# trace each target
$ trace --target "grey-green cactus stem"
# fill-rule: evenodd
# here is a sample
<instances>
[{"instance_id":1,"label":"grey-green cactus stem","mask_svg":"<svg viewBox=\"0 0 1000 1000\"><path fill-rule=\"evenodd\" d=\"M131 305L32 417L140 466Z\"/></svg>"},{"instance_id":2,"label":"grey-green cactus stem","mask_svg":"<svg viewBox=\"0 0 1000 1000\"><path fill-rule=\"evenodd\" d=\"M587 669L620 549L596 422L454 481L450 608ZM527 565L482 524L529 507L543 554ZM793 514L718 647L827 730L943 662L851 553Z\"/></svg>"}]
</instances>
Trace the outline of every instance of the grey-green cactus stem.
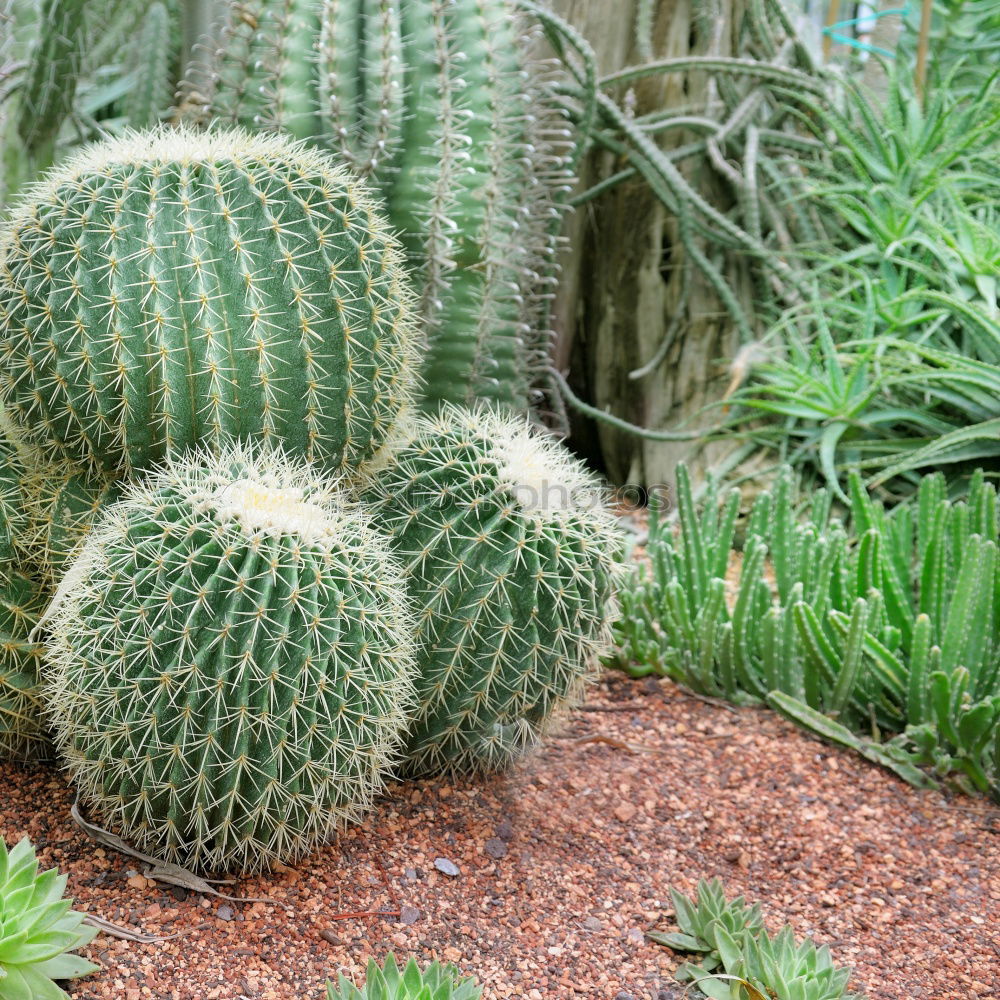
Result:
<instances>
[{"instance_id":1,"label":"grey-green cactus stem","mask_svg":"<svg viewBox=\"0 0 1000 1000\"><path fill-rule=\"evenodd\" d=\"M440 416L419 420L360 496L376 525L389 535L406 568L414 604L420 611L417 633L417 711L408 735L406 774L501 769L534 745L560 710L577 702L601 655L608 651L622 545L616 523L604 508L596 484L580 464L555 441L531 434L524 419L446 407Z\"/></svg>"},{"instance_id":2,"label":"grey-green cactus stem","mask_svg":"<svg viewBox=\"0 0 1000 1000\"><path fill-rule=\"evenodd\" d=\"M133 134L89 148L53 173L20 205L0 239L0 397L20 435L50 458L67 459L95 471L123 474L200 444L217 448L233 438L261 439L336 469L351 469L379 448L415 388L416 348L410 293L398 246L362 185L327 156L279 136L163 129Z\"/></svg>"},{"instance_id":3,"label":"grey-green cactus stem","mask_svg":"<svg viewBox=\"0 0 1000 1000\"><path fill-rule=\"evenodd\" d=\"M148 854L204 869L252 871L295 858L323 842L346 820L355 819L369 805L396 757L412 697L412 631L401 570L364 515L346 500L335 478L272 450L235 446L214 457L203 452L180 460L128 487L121 501L104 511L62 583L44 621L51 638L46 657L55 740L83 797L104 820Z\"/></svg>"},{"instance_id":4,"label":"grey-green cactus stem","mask_svg":"<svg viewBox=\"0 0 1000 1000\"><path fill-rule=\"evenodd\" d=\"M84 47L82 43L86 0L43 0L40 11L40 25L36 43L33 49L22 95L18 130L27 154L42 168L52 162L56 134L72 108Z\"/></svg>"},{"instance_id":5,"label":"grey-green cactus stem","mask_svg":"<svg viewBox=\"0 0 1000 1000\"><path fill-rule=\"evenodd\" d=\"M552 219L558 194L568 181L563 132L553 126L540 99L544 76L530 55L534 36L510 0L326 0L318 5L300 0L260 0L228 4L229 15L209 78L202 82L209 117L250 126L284 130L337 153L378 186L392 223L400 229L410 265L418 276L420 307L428 339L425 361L425 407L432 412L442 401L467 404L482 398L526 413L547 368L548 334L541 326L539 299L549 293L555 253Z\"/></svg>"}]
</instances>

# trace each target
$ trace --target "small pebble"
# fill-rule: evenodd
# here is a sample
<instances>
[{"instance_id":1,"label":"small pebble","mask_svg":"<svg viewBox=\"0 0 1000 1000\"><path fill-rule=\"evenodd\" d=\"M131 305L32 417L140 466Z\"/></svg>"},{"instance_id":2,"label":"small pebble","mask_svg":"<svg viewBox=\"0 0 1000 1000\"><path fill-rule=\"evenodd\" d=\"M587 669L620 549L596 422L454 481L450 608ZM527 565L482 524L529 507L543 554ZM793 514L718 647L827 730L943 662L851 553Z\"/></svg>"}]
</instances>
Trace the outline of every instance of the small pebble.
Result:
<instances>
[{"instance_id":1,"label":"small pebble","mask_svg":"<svg viewBox=\"0 0 1000 1000\"><path fill-rule=\"evenodd\" d=\"M342 946L346 943L343 940L328 929L324 929L320 931L320 937L329 943L336 946Z\"/></svg>"},{"instance_id":2,"label":"small pebble","mask_svg":"<svg viewBox=\"0 0 1000 1000\"><path fill-rule=\"evenodd\" d=\"M513 839L514 833L513 826L509 819L504 818L498 823L496 829L496 836L502 840L508 842Z\"/></svg>"},{"instance_id":3,"label":"small pebble","mask_svg":"<svg viewBox=\"0 0 1000 1000\"><path fill-rule=\"evenodd\" d=\"M404 876L408 882L413 882L417 880L417 871L413 868L406 868L404 871Z\"/></svg>"},{"instance_id":4,"label":"small pebble","mask_svg":"<svg viewBox=\"0 0 1000 1000\"><path fill-rule=\"evenodd\" d=\"M487 840L485 844L485 851L488 856L496 860L504 858L508 854L508 849L504 840L498 837L494 837Z\"/></svg>"},{"instance_id":5,"label":"small pebble","mask_svg":"<svg viewBox=\"0 0 1000 1000\"><path fill-rule=\"evenodd\" d=\"M221 904L217 911L217 916L224 921L232 921L234 914L232 907L227 904Z\"/></svg>"},{"instance_id":6,"label":"small pebble","mask_svg":"<svg viewBox=\"0 0 1000 1000\"><path fill-rule=\"evenodd\" d=\"M435 868L442 873L451 877L455 877L459 875L460 871L457 865L453 862L444 858L436 858L434 862Z\"/></svg>"},{"instance_id":7,"label":"small pebble","mask_svg":"<svg viewBox=\"0 0 1000 1000\"><path fill-rule=\"evenodd\" d=\"M603 929L603 924L599 919L593 916L588 916L583 922L583 927L588 930L593 931L599 931Z\"/></svg>"},{"instance_id":8,"label":"small pebble","mask_svg":"<svg viewBox=\"0 0 1000 1000\"><path fill-rule=\"evenodd\" d=\"M400 908L400 921L405 925L410 926L417 922L421 915L421 911L415 907L404 905Z\"/></svg>"}]
</instances>

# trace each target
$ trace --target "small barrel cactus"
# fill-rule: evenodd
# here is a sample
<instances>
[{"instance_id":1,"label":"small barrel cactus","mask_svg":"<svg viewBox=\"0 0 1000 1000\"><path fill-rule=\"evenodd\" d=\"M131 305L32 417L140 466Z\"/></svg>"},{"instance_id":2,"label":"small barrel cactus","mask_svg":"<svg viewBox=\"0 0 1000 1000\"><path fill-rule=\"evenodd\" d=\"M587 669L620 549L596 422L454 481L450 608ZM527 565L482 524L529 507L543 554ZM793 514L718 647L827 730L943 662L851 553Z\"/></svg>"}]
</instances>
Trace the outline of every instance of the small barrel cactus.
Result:
<instances>
[{"instance_id":1,"label":"small barrel cactus","mask_svg":"<svg viewBox=\"0 0 1000 1000\"><path fill-rule=\"evenodd\" d=\"M406 772L412 774L501 768L533 745L557 710L577 701L610 640L622 546L617 526L592 478L567 451L551 439L533 434L524 419L446 407L438 417L419 419L360 496L377 524L389 535L406 565L410 590L420 611L417 634L417 712L408 736Z\"/></svg>"},{"instance_id":2,"label":"small barrel cactus","mask_svg":"<svg viewBox=\"0 0 1000 1000\"><path fill-rule=\"evenodd\" d=\"M45 594L34 581L15 571L8 571L0 585L0 759L31 760L47 754L47 741L44 730L45 718L44 699L40 683L39 670L41 649L30 637L45 606Z\"/></svg>"},{"instance_id":3,"label":"small barrel cactus","mask_svg":"<svg viewBox=\"0 0 1000 1000\"><path fill-rule=\"evenodd\" d=\"M369 961L365 983L362 988L356 987L341 974L336 985L327 983L327 1000L480 1000L483 990L472 977L460 979L458 971L453 965L442 966L437 962L432 962L423 972L412 958L401 972L394 955L389 953L383 967L379 967L373 959Z\"/></svg>"},{"instance_id":4,"label":"small barrel cactus","mask_svg":"<svg viewBox=\"0 0 1000 1000\"><path fill-rule=\"evenodd\" d=\"M426 406L433 411L441 400L469 404L481 398L526 411L547 379L548 336L538 308L551 290L559 212L555 207L567 185L565 120L550 115L543 94L548 81L532 54L538 42L513 0L325 0L319 3L281 0L230 0L222 6L228 15L208 78L199 83L209 119L283 131L338 154L377 186L392 222L401 232L408 259L419 281L421 313L429 341L424 361Z\"/></svg>"},{"instance_id":5,"label":"small barrel cactus","mask_svg":"<svg viewBox=\"0 0 1000 1000\"><path fill-rule=\"evenodd\" d=\"M206 453L177 459L125 489L122 499L102 513L61 584L44 622L52 636L46 659L56 742L84 798L114 827L144 851L163 859L206 869L252 871L299 856L327 839L342 822L359 816L381 786L383 772L396 758L412 697L412 633L401 572L383 540L338 489L336 479L271 449L237 445L212 458Z\"/></svg>"},{"instance_id":6,"label":"small barrel cactus","mask_svg":"<svg viewBox=\"0 0 1000 1000\"><path fill-rule=\"evenodd\" d=\"M18 205L0 239L0 398L20 436L50 458L69 459L92 470L122 473L139 470L194 445L218 449L230 438L258 439L334 468L352 468L381 445L414 388L414 329L400 251L361 184L326 156L278 136L162 129L95 144L54 171Z\"/></svg>"},{"instance_id":7,"label":"small barrel cactus","mask_svg":"<svg viewBox=\"0 0 1000 1000\"><path fill-rule=\"evenodd\" d=\"M39 875L37 858L30 842L25 837L9 851L0 836L0 1000L68 1000L68 995L55 985L55 981L76 979L98 971L98 966L70 952L89 943L98 933L97 928L84 923L85 914L71 910L72 901L63 899L67 878L53 869Z\"/></svg>"}]
</instances>

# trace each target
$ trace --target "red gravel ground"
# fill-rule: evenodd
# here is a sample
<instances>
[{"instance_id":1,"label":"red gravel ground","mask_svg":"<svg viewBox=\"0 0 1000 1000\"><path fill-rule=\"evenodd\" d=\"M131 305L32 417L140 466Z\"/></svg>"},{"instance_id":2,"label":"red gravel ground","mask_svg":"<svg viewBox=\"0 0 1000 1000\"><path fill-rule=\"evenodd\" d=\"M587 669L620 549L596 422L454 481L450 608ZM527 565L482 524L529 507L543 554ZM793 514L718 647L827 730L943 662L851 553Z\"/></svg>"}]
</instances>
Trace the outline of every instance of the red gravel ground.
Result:
<instances>
[{"instance_id":1,"label":"red gravel ground","mask_svg":"<svg viewBox=\"0 0 1000 1000\"><path fill-rule=\"evenodd\" d=\"M722 876L728 889L762 901L772 930L788 920L797 932L830 944L838 960L857 969L852 985L872 998L903 1000L1000 997L1000 812L981 801L918 792L853 755L816 742L766 711L726 709L695 700L667 682L638 682L608 674L585 710L574 713L564 733L509 776L470 783L427 782L395 786L367 822L294 869L237 884L235 894L272 897L290 905L224 903L147 881L135 860L95 846L69 820L70 790L54 768L0 766L0 833L11 843L27 833L38 846L44 864L67 870L78 907L150 934L180 935L162 943L142 944L101 936L85 951L104 971L69 988L79 998L206 1000L310 1000L321 997L324 977L339 970L358 977L367 959L387 952L453 961L485 983L487 1000L589 997L617 1000L673 1000L683 995L670 977L679 957L643 938L647 928L671 928L668 886L690 891L700 877ZM451 876L436 869L436 858L453 863L459 873ZM337 916L385 910L397 915Z\"/></svg>"}]
</instances>

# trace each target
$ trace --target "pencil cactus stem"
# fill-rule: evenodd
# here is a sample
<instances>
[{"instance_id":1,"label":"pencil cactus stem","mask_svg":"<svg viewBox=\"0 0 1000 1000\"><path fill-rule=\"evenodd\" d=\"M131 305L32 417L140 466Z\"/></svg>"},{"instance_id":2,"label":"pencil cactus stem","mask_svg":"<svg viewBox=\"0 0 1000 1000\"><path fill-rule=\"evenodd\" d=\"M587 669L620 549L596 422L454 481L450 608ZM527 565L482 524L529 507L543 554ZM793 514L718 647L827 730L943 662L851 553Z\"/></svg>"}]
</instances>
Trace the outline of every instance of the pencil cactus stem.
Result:
<instances>
[{"instance_id":1,"label":"pencil cactus stem","mask_svg":"<svg viewBox=\"0 0 1000 1000\"><path fill-rule=\"evenodd\" d=\"M378 449L415 389L416 343L409 288L399 248L363 187L327 156L278 136L162 128L93 146L53 173L20 206L0 240L0 397L19 433L53 458L68 459L95 471L128 473L200 443L218 448L232 438L260 438L336 468L351 469Z\"/></svg>"}]
</instances>

